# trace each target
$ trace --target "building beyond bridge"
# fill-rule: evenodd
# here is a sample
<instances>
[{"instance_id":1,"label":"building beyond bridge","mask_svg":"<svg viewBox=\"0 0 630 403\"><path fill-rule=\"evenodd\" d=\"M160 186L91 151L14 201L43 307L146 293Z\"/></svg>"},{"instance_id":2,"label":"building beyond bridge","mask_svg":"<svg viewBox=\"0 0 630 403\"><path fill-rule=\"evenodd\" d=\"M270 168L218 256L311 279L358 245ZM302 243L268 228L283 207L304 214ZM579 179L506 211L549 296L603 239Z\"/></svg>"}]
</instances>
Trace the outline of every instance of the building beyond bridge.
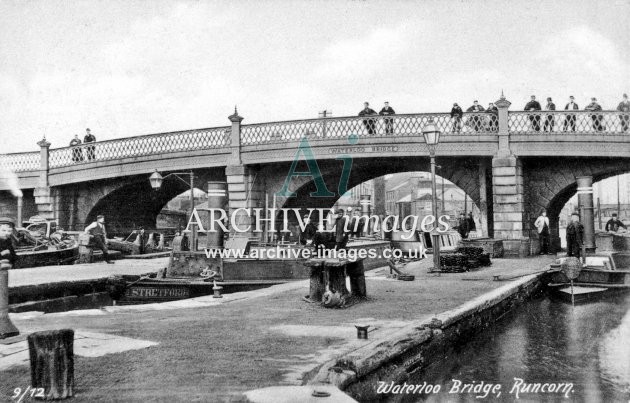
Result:
<instances>
[{"instance_id":1,"label":"building beyond bridge","mask_svg":"<svg viewBox=\"0 0 630 403\"><path fill-rule=\"evenodd\" d=\"M535 233L533 223L541 208L548 209L554 243L558 246L558 220L562 207L576 191L576 176L591 176L596 181L630 171L630 135L623 124L628 115L620 112L554 111L531 112L509 111L510 103L503 97L495 103L499 109L497 125L487 113L465 113L461 132L448 113L405 114L392 116L394 134L386 134L383 117L340 117L242 125L243 118L236 113L229 116L230 126L133 137L93 143L95 156L93 160L73 161L73 151L86 151L85 146L54 148L45 140L39 141L39 152L0 155L0 165L17 176L16 186L24 195L18 199L12 195L8 173L0 183L0 204L3 214L26 217L35 214L57 219L62 227L79 230L101 213L106 215L112 232L123 231L132 224L154 228L157 216L168 201L188 188L184 181L167 177L159 191L152 190L147 179L156 169L163 174L193 170L196 188L206 190L209 180L228 183L228 209L264 207L282 187L296 154L303 160L305 153L315 159L328 193L327 197L310 197L316 189L312 176L299 176L292 179L289 188L294 197L276 196L277 207L333 207L341 192L382 175L404 172L429 171L429 153L421 129L431 120L443 132L436 153L441 175L466 192L477 207L483 235L504 239L507 250L523 250ZM553 121L553 131L536 130L535 122ZM349 177L341 179L344 164L352 163ZM364 120L373 120L375 133L368 134ZM246 225L250 218L241 215L239 222ZM573 123L564 132L566 119ZM306 170L304 161L296 168Z\"/></svg>"}]
</instances>

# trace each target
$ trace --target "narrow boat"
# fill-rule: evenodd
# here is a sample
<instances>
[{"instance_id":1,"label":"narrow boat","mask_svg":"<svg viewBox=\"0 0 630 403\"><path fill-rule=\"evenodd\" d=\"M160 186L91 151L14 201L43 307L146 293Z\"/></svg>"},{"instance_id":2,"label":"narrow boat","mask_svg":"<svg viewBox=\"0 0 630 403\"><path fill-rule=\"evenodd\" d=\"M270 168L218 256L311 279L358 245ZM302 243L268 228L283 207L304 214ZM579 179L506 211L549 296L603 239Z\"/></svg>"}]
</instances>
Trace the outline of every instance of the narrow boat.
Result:
<instances>
[{"instance_id":1,"label":"narrow boat","mask_svg":"<svg viewBox=\"0 0 630 403\"><path fill-rule=\"evenodd\" d=\"M292 281L310 278L310 268L303 263L307 260L300 257L303 246L293 244L273 245L260 244L246 238L244 244L233 246L234 250L246 251L245 256L236 258L210 256L205 252L175 251L171 252L168 267L161 270L156 275L139 277L117 276L109 279L108 284L110 296L120 304L133 304L171 301L213 294L218 286L221 292L230 293L257 289ZM348 243L348 249L374 249L381 252L389 246L389 242L374 240L360 240ZM365 270L387 265L386 259L365 259ZM271 251L280 255L274 257Z\"/></svg>"},{"instance_id":2,"label":"narrow boat","mask_svg":"<svg viewBox=\"0 0 630 403\"><path fill-rule=\"evenodd\" d=\"M596 300L630 290L630 270L618 267L619 262L625 262L626 258L625 253L619 252L601 252L587 257L586 261L573 281L573 287L571 287L570 280L560 268L567 258L561 258L551 265L550 270L547 274L548 287L552 296L568 302L583 302Z\"/></svg>"}]
</instances>

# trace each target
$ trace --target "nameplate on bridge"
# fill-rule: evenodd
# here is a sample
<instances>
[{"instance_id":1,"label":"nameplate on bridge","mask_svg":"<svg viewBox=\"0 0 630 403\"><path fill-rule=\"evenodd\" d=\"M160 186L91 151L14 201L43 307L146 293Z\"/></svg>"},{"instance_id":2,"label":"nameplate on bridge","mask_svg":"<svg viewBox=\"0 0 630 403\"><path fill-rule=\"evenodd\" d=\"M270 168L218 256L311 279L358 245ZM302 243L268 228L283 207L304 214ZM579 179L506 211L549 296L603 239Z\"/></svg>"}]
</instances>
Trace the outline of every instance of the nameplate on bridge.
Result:
<instances>
[{"instance_id":1,"label":"nameplate on bridge","mask_svg":"<svg viewBox=\"0 0 630 403\"><path fill-rule=\"evenodd\" d=\"M365 153L374 153L393 152L397 152L400 148L397 146L393 146L389 145L387 146L355 146L333 147L329 149L329 154L342 154Z\"/></svg>"}]
</instances>

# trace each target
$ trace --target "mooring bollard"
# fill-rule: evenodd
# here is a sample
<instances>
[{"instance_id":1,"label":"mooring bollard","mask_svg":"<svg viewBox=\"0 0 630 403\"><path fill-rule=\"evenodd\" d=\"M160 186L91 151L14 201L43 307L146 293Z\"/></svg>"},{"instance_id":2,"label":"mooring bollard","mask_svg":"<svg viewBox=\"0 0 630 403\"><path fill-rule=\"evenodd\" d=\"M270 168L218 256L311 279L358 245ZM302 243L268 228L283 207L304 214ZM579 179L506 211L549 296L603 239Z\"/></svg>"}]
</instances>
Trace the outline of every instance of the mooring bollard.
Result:
<instances>
[{"instance_id":1,"label":"mooring bollard","mask_svg":"<svg viewBox=\"0 0 630 403\"><path fill-rule=\"evenodd\" d=\"M213 283L213 289L214 295L213 293L213 298L222 298L221 292L223 288L223 287L217 285L215 280Z\"/></svg>"},{"instance_id":2,"label":"mooring bollard","mask_svg":"<svg viewBox=\"0 0 630 403\"><path fill-rule=\"evenodd\" d=\"M28 341L31 372L31 388L36 389L44 389L43 397L47 400L68 398L73 396L74 380L74 360L73 351L74 331L70 329L60 329L33 333L28 336Z\"/></svg>"},{"instance_id":3,"label":"mooring bollard","mask_svg":"<svg viewBox=\"0 0 630 403\"><path fill-rule=\"evenodd\" d=\"M371 326L369 325L355 325L355 326L357 329L357 338L360 339L368 339L368 328Z\"/></svg>"},{"instance_id":4,"label":"mooring bollard","mask_svg":"<svg viewBox=\"0 0 630 403\"><path fill-rule=\"evenodd\" d=\"M0 260L0 339L2 339L18 335L19 333L18 329L13 324L10 319L8 313L9 305L8 270L12 268L12 265L9 260Z\"/></svg>"}]
</instances>

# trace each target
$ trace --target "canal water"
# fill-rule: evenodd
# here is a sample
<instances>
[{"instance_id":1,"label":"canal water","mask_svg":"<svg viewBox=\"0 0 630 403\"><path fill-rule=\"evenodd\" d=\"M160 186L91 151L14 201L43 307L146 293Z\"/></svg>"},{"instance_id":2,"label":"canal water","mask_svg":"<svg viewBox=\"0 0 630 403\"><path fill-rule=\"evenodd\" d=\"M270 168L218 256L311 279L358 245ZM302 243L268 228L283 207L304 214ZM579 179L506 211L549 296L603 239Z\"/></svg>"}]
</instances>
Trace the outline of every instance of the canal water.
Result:
<instances>
[{"instance_id":1,"label":"canal water","mask_svg":"<svg viewBox=\"0 0 630 403\"><path fill-rule=\"evenodd\" d=\"M530 401L560 402L564 401L589 402L630 402L630 294L626 293L606 300L573 306L569 303L560 302L543 297L532 300L505 316L496 324L466 343L457 348L421 374L414 374L405 382L409 385L440 385L440 391L436 394L401 393L394 395L390 393L388 401L405 402ZM477 387L471 392L463 392L465 383ZM488 384L501 387L491 392Z\"/></svg>"}]
</instances>

